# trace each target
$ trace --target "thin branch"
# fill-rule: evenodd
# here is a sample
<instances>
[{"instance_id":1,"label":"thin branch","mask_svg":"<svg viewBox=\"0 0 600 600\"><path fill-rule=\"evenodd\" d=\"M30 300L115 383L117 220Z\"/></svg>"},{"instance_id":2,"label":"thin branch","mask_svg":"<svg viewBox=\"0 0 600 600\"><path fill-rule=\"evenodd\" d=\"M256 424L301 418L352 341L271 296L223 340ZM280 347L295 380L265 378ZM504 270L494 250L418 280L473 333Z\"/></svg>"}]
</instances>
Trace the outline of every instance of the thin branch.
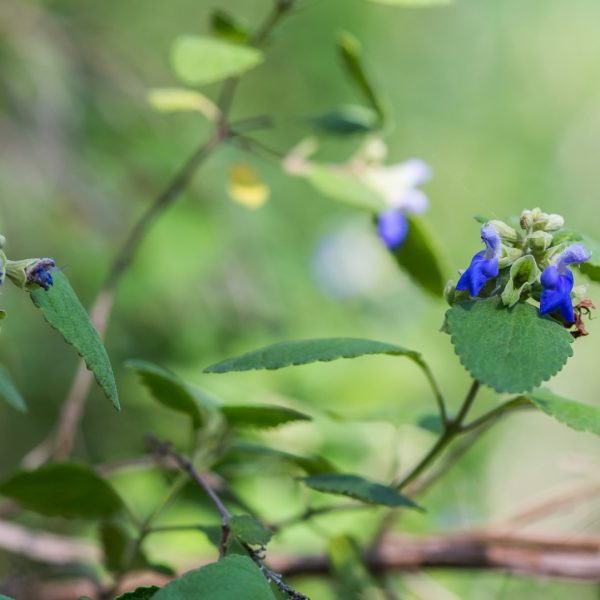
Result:
<instances>
[{"instance_id":1,"label":"thin branch","mask_svg":"<svg viewBox=\"0 0 600 600\"><path fill-rule=\"evenodd\" d=\"M440 416L441 421L444 427L448 424L448 419L446 405L444 395L428 364L419 357L417 363L424 374L434 393Z\"/></svg>"}]
</instances>

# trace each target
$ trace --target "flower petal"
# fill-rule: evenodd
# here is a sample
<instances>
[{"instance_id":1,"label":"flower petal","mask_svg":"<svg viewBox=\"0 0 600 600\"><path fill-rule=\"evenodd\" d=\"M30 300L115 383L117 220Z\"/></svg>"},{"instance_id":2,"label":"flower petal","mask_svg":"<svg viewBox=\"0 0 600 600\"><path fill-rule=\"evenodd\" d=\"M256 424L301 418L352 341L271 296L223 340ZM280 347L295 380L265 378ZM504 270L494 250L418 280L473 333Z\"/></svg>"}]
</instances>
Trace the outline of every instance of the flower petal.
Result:
<instances>
[{"instance_id":1,"label":"flower petal","mask_svg":"<svg viewBox=\"0 0 600 600\"><path fill-rule=\"evenodd\" d=\"M394 209L380 213L378 217L377 228L380 237L389 249L393 250L399 247L403 242L407 236L409 227L407 218L402 211Z\"/></svg>"}]
</instances>

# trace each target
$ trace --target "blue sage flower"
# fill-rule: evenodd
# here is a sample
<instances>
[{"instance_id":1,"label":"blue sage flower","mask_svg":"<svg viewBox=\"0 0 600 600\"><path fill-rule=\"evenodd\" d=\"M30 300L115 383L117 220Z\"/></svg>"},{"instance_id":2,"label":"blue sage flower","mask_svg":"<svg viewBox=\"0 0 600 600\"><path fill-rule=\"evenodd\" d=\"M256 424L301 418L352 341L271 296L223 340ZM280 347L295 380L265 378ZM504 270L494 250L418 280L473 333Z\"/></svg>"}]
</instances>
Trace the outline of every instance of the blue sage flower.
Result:
<instances>
[{"instance_id":1,"label":"blue sage flower","mask_svg":"<svg viewBox=\"0 0 600 600\"><path fill-rule=\"evenodd\" d=\"M400 247L405 240L408 233L409 225L406 213L422 213L428 208L428 200L426 194L416 187L431 179L431 169L427 163L418 159L412 159L402 163L389 166L379 166L368 170L364 175L366 183L380 193L390 208L380 213L377 220L378 235L390 250L395 250Z\"/></svg>"},{"instance_id":2,"label":"blue sage flower","mask_svg":"<svg viewBox=\"0 0 600 600\"><path fill-rule=\"evenodd\" d=\"M481 229L481 238L485 245L486 249L478 253L473 257L469 266L462 274L456 286L456 290L468 290L471 296L477 296L487 281L498 276L499 270L499 259L502 249L500 233L492 226L486 223Z\"/></svg>"},{"instance_id":3,"label":"blue sage flower","mask_svg":"<svg viewBox=\"0 0 600 600\"><path fill-rule=\"evenodd\" d=\"M540 315L558 312L564 320L570 324L576 321L571 296L574 283L573 273L567 267L573 264L580 264L586 261L591 257L591 253L581 244L572 244L558 256L555 264L547 267L543 272L540 279L543 289L540 300Z\"/></svg>"},{"instance_id":4,"label":"blue sage flower","mask_svg":"<svg viewBox=\"0 0 600 600\"><path fill-rule=\"evenodd\" d=\"M49 258L45 258L37 261L26 270L27 276L27 282L36 284L43 288L47 292L54 282L51 271L56 267L55 261Z\"/></svg>"}]
</instances>

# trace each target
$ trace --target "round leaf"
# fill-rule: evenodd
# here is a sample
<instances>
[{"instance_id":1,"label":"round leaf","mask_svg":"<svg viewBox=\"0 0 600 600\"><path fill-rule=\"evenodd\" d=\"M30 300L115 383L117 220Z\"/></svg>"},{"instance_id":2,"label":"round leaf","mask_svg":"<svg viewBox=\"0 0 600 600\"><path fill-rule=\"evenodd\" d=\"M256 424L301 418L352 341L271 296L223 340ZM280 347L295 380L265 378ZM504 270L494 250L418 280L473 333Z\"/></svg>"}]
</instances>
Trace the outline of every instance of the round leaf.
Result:
<instances>
[{"instance_id":1,"label":"round leaf","mask_svg":"<svg viewBox=\"0 0 600 600\"><path fill-rule=\"evenodd\" d=\"M531 390L560 371L573 352L571 347L572 337L564 327L550 318L540 316L538 309L528 303L519 303L512 308L505 308L497 297L457 304L446 313L447 325L456 352L461 362L474 378L500 392L521 392Z\"/></svg>"}]
</instances>

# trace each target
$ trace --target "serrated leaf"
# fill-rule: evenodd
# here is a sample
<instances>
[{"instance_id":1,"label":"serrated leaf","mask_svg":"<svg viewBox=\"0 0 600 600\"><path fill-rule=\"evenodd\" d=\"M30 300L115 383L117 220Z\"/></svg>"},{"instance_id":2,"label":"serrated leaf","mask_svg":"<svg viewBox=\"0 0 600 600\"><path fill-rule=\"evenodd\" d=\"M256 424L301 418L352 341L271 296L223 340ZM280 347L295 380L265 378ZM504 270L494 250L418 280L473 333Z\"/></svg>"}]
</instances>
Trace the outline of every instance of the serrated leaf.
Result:
<instances>
[{"instance_id":1,"label":"serrated leaf","mask_svg":"<svg viewBox=\"0 0 600 600\"><path fill-rule=\"evenodd\" d=\"M571 343L573 338L563 326L550 318L540 316L538 309L528 303L519 303L512 308L505 308L497 297L488 299L458 303L446 313L447 325L456 352L461 362L474 378L500 392L522 392L531 390L557 373L573 353Z\"/></svg>"},{"instance_id":2,"label":"serrated leaf","mask_svg":"<svg viewBox=\"0 0 600 600\"><path fill-rule=\"evenodd\" d=\"M443 251L437 241L437 236L431 229L426 221L421 217L413 215L407 215L409 225L408 234L403 244L395 250L393 254L399 266L409 274L414 281L426 291L438 297L442 295L448 279L448 269Z\"/></svg>"},{"instance_id":3,"label":"serrated leaf","mask_svg":"<svg viewBox=\"0 0 600 600\"><path fill-rule=\"evenodd\" d=\"M155 400L167 408L187 415L191 418L193 426L198 429L204 422L204 416L198 401L199 396L195 394L193 389L171 372L159 366L143 360L130 360L126 364L137 373L141 381L148 389Z\"/></svg>"},{"instance_id":4,"label":"serrated leaf","mask_svg":"<svg viewBox=\"0 0 600 600\"><path fill-rule=\"evenodd\" d=\"M357 105L346 105L309 120L313 125L324 132L337 135L350 135L360 133L367 133L375 129L378 125L378 116L376 112L369 108Z\"/></svg>"},{"instance_id":5,"label":"serrated leaf","mask_svg":"<svg viewBox=\"0 0 600 600\"><path fill-rule=\"evenodd\" d=\"M334 465L328 460L323 457L317 456L304 456L298 455L262 445L256 444L242 440L237 440L233 442L224 458L225 461L237 457L247 462L250 455L253 461L264 458L288 462L301 468L306 474L311 475L323 473L331 473L337 471Z\"/></svg>"},{"instance_id":6,"label":"serrated leaf","mask_svg":"<svg viewBox=\"0 0 600 600\"><path fill-rule=\"evenodd\" d=\"M230 532L242 542L251 546L266 546L272 538L273 533L253 517L249 515L236 515L231 518L229 522Z\"/></svg>"},{"instance_id":7,"label":"serrated leaf","mask_svg":"<svg viewBox=\"0 0 600 600\"><path fill-rule=\"evenodd\" d=\"M309 487L317 491L330 494L347 496L368 504L391 506L399 506L421 510L423 510L409 498L401 494L392 487L378 483L374 483L359 476L350 474L321 474L300 479Z\"/></svg>"},{"instance_id":8,"label":"serrated leaf","mask_svg":"<svg viewBox=\"0 0 600 600\"><path fill-rule=\"evenodd\" d=\"M7 369L2 365L0 365L0 397L6 401L10 405L17 410L21 412L26 412L27 408L24 400L14 383Z\"/></svg>"},{"instance_id":9,"label":"serrated leaf","mask_svg":"<svg viewBox=\"0 0 600 600\"><path fill-rule=\"evenodd\" d=\"M570 400L555 394L548 390L542 389L529 393L525 396L532 404L547 414L560 422L577 431L590 432L600 436L600 407Z\"/></svg>"},{"instance_id":10,"label":"serrated leaf","mask_svg":"<svg viewBox=\"0 0 600 600\"><path fill-rule=\"evenodd\" d=\"M423 7L446 6L452 4L453 0L366 0L372 3L388 5L393 6L416 7Z\"/></svg>"},{"instance_id":11,"label":"serrated leaf","mask_svg":"<svg viewBox=\"0 0 600 600\"><path fill-rule=\"evenodd\" d=\"M235 44L209 37L184 35L177 38L173 45L171 53L171 64L177 76L185 83L189 85L202 85L217 82L233 76L239 76L263 62L263 54L260 50L247 46Z\"/></svg>"},{"instance_id":12,"label":"serrated leaf","mask_svg":"<svg viewBox=\"0 0 600 600\"><path fill-rule=\"evenodd\" d=\"M397 345L376 341L357 338L322 338L318 339L296 340L276 343L248 353L217 363L206 368L203 372L210 373L225 373L235 371L241 371L267 369L271 370L317 362L327 362L344 358L354 358L367 355L380 354L396 356L404 356L418 363L422 360L420 354Z\"/></svg>"},{"instance_id":13,"label":"serrated leaf","mask_svg":"<svg viewBox=\"0 0 600 600\"><path fill-rule=\"evenodd\" d=\"M52 272L54 284L47 292L40 287L29 294L35 306L40 309L46 321L54 328L59 331L67 343L73 346L84 360L87 367L94 375L98 384L106 396L119 411L120 407L116 384L111 364L106 350L85 309L81 304L76 294L62 271L58 270Z\"/></svg>"},{"instance_id":14,"label":"serrated leaf","mask_svg":"<svg viewBox=\"0 0 600 600\"><path fill-rule=\"evenodd\" d=\"M170 583L157 592L152 600L196 600L203 598L214 600L276 600L264 575L250 558L243 556L233 555L199 569L190 571L178 579Z\"/></svg>"},{"instance_id":15,"label":"serrated leaf","mask_svg":"<svg viewBox=\"0 0 600 600\"><path fill-rule=\"evenodd\" d=\"M361 45L357 38L347 32L343 32L338 36L337 45L342 61L349 75L359 91L365 98L379 117L381 123L384 119L384 112L380 101L365 71L361 62Z\"/></svg>"},{"instance_id":16,"label":"serrated leaf","mask_svg":"<svg viewBox=\"0 0 600 600\"><path fill-rule=\"evenodd\" d=\"M59 516L69 518L86 518L91 519L108 517L122 510L123 502L110 485L89 467L75 463L48 464L32 471L19 471L0 484L0 494L12 499L25 508L46 516Z\"/></svg>"},{"instance_id":17,"label":"serrated leaf","mask_svg":"<svg viewBox=\"0 0 600 600\"><path fill-rule=\"evenodd\" d=\"M212 121L218 119L220 112L218 108L213 102L197 91L184 88L156 88L148 90L147 99L149 103L155 110L166 113L186 111L196 111L201 113Z\"/></svg>"},{"instance_id":18,"label":"serrated leaf","mask_svg":"<svg viewBox=\"0 0 600 600\"><path fill-rule=\"evenodd\" d=\"M150 600L156 597L156 593L161 589L156 586L151 586L149 587L139 587L135 590L128 592L118 596L115 600Z\"/></svg>"},{"instance_id":19,"label":"serrated leaf","mask_svg":"<svg viewBox=\"0 0 600 600\"><path fill-rule=\"evenodd\" d=\"M306 171L298 174L305 179L319 192L330 199L358 208L372 212L382 211L386 206L384 200L379 194L357 177L351 173L333 165L315 163L311 163Z\"/></svg>"},{"instance_id":20,"label":"serrated leaf","mask_svg":"<svg viewBox=\"0 0 600 600\"><path fill-rule=\"evenodd\" d=\"M221 9L216 9L211 16L211 28L214 34L226 40L241 43L247 42L250 36L248 28L228 13Z\"/></svg>"},{"instance_id":21,"label":"serrated leaf","mask_svg":"<svg viewBox=\"0 0 600 600\"><path fill-rule=\"evenodd\" d=\"M256 209L262 207L268 200L270 193L270 189L262 180L254 169L249 165L245 163L239 163L233 166L229 174L228 188L228 192L231 198L239 204L251 209Z\"/></svg>"},{"instance_id":22,"label":"serrated leaf","mask_svg":"<svg viewBox=\"0 0 600 600\"><path fill-rule=\"evenodd\" d=\"M245 427L264 429L271 428L297 421L304 421L311 420L311 417L293 409L285 407L272 405L225 405L220 409L230 427L247 428Z\"/></svg>"}]
</instances>

